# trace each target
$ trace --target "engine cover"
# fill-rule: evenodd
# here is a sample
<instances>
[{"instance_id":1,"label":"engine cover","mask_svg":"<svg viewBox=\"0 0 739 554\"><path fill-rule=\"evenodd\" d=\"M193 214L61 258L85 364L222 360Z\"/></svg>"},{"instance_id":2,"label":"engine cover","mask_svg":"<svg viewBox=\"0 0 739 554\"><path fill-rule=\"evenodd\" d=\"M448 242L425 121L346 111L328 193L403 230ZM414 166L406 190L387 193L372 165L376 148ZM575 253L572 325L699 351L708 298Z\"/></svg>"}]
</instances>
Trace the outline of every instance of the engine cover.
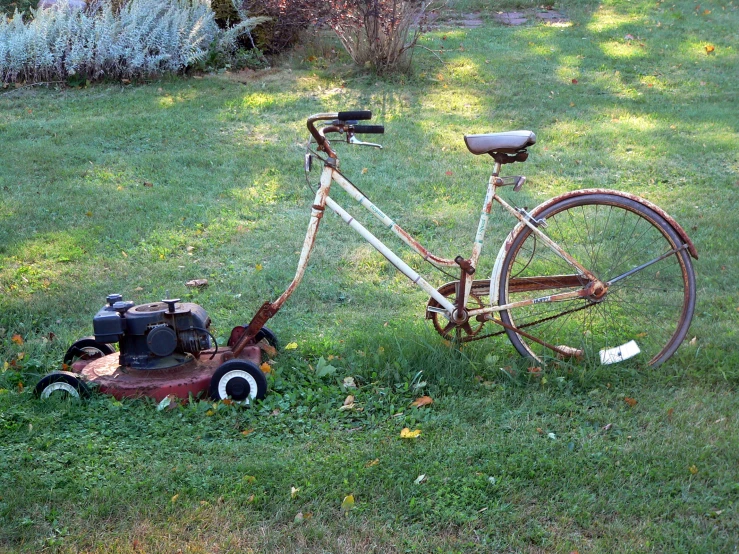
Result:
<instances>
[{"instance_id":1,"label":"engine cover","mask_svg":"<svg viewBox=\"0 0 739 554\"><path fill-rule=\"evenodd\" d=\"M199 356L201 351L211 348L210 319L203 307L193 303L180 303L178 299L138 305L122 301L121 295L108 295L108 304L100 310L93 320L95 339L100 342L109 343L119 342L120 348L120 365L143 370L165 369L184 364Z\"/></svg>"}]
</instances>

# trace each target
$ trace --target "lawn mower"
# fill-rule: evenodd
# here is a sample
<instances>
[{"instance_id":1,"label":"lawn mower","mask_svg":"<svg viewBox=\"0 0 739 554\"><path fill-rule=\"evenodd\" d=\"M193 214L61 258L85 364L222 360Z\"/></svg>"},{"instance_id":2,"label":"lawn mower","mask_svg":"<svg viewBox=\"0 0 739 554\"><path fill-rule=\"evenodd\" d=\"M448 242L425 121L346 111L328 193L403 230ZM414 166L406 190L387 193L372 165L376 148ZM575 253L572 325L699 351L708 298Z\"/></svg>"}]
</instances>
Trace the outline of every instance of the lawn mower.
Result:
<instances>
[{"instance_id":1,"label":"lawn mower","mask_svg":"<svg viewBox=\"0 0 739 554\"><path fill-rule=\"evenodd\" d=\"M80 398L89 396L91 384L100 391L118 398L147 396L159 401L169 396L185 399L205 394L215 400L229 399L234 402L244 404L263 398L267 391L267 380L261 368L263 356L277 349L277 340L272 330L262 326L250 336L246 327L237 326L231 332L227 346L219 347L210 331L211 318L200 305L167 298L159 302L136 305L131 301L124 301L121 294L107 295L107 302L93 318L94 336L82 338L70 346L64 357L64 370L51 373L42 378L35 387L35 392L42 400L58 394ZM117 352L114 347L115 342L120 346Z\"/></svg>"}]
</instances>

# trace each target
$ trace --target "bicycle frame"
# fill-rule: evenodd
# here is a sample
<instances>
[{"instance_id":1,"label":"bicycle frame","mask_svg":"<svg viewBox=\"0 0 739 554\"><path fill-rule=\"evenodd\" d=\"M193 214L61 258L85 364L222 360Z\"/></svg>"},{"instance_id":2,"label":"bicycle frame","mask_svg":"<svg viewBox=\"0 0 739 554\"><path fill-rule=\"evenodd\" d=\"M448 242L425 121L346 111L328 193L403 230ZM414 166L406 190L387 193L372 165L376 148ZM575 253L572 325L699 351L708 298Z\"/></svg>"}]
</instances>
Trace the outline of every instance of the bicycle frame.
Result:
<instances>
[{"instance_id":1,"label":"bicycle frame","mask_svg":"<svg viewBox=\"0 0 739 554\"><path fill-rule=\"evenodd\" d=\"M452 322L463 317L459 312L469 298L473 281L465 277L469 274L462 267L460 282L465 283L461 302L453 303L401 259L386 245L329 196L331 186L334 182L425 260L444 267L462 266L458 258L454 260L435 255L382 211L339 171L335 164L328 161L324 166L312 208L311 218L302 249L295 278L286 290L271 306L276 311L283 305L301 281L307 266L315 241L320 221L326 208L330 208L402 273L439 303L443 308L442 314ZM496 190L502 183L498 178L500 164L496 164L493 174L490 178L470 258L462 261L471 268L477 267L493 203L497 202L517 220L519 226L526 225L550 248L572 266L577 273L569 276L558 276L552 279L551 287L561 287L563 283L580 288L574 291L501 305L497 301L497 287L491 287L492 306L466 311L465 318L474 317L541 302L555 302L588 295L592 292L582 287L581 276L590 281L596 280L592 273L572 258L538 228L538 222L523 210L516 210L498 195ZM505 244L498 256L494 272L495 286L499 278L497 274L505 251ZM537 288L547 288L539 280ZM526 286L525 282L517 283L513 286Z\"/></svg>"}]
</instances>

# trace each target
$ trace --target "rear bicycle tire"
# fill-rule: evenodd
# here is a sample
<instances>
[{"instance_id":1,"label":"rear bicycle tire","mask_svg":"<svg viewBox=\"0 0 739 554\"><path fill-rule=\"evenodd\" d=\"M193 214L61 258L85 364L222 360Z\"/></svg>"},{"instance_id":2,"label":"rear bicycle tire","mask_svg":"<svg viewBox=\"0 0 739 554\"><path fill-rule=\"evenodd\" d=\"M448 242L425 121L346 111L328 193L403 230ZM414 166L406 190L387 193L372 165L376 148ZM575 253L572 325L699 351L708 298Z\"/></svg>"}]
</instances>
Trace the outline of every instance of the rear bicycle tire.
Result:
<instances>
[{"instance_id":1,"label":"rear bicycle tire","mask_svg":"<svg viewBox=\"0 0 739 554\"><path fill-rule=\"evenodd\" d=\"M528 306L501 311L500 315L503 322L558 348L578 353L578 357L604 364L601 352L613 352L633 340L639 348L637 361L657 367L672 356L687 334L695 305L695 275L687 249L681 250L612 284L602 299L579 298L558 302L541 301ZM548 224L543 232L604 283L683 245L683 241L675 230L664 218L649 207L633 199L606 193L593 193L564 199L549 206L535 216ZM500 306L522 300L540 299L557 293L578 290L588 284L587 278L580 276L578 285L559 288L536 287L537 278L576 274L572 267L539 240L529 227L523 227L513 238L502 265L499 293ZM555 351L507 328L509 340L521 354L544 362L559 355ZM526 279L528 287L517 286L517 279Z\"/></svg>"}]
</instances>

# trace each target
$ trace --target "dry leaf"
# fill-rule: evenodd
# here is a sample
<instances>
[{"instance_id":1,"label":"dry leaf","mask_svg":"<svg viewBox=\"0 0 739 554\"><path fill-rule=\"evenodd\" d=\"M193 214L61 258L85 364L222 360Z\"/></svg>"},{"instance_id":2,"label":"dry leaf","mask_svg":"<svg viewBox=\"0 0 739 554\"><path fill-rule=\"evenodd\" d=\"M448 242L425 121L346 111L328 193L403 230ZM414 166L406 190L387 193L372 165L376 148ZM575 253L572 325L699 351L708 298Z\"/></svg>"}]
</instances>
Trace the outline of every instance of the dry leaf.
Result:
<instances>
[{"instance_id":1,"label":"dry leaf","mask_svg":"<svg viewBox=\"0 0 739 554\"><path fill-rule=\"evenodd\" d=\"M421 474L414 480L414 484L418 485L419 484L423 483L427 480L427 476L425 474Z\"/></svg>"},{"instance_id":2,"label":"dry leaf","mask_svg":"<svg viewBox=\"0 0 739 554\"><path fill-rule=\"evenodd\" d=\"M372 467L379 464L379 459L377 458L375 459L370 461L365 464L366 469L367 468Z\"/></svg>"},{"instance_id":3,"label":"dry leaf","mask_svg":"<svg viewBox=\"0 0 739 554\"><path fill-rule=\"evenodd\" d=\"M697 341L697 336L694 336L689 342L690 345L692 346L696 345Z\"/></svg>"},{"instance_id":4,"label":"dry leaf","mask_svg":"<svg viewBox=\"0 0 739 554\"><path fill-rule=\"evenodd\" d=\"M697 466L693 465L692 464L689 468L690 473L694 475L698 473L698 469Z\"/></svg>"},{"instance_id":5,"label":"dry leaf","mask_svg":"<svg viewBox=\"0 0 739 554\"><path fill-rule=\"evenodd\" d=\"M272 368L269 363L265 362L261 364L260 369L261 369L263 373L267 374L272 372Z\"/></svg>"},{"instance_id":6,"label":"dry leaf","mask_svg":"<svg viewBox=\"0 0 739 554\"><path fill-rule=\"evenodd\" d=\"M264 340L260 342L260 348L269 356L267 357L274 358L277 354L277 349L267 343L266 340Z\"/></svg>"},{"instance_id":7,"label":"dry leaf","mask_svg":"<svg viewBox=\"0 0 739 554\"><path fill-rule=\"evenodd\" d=\"M352 395L348 395L345 399L343 403L344 406L346 406L350 405L354 403L355 397Z\"/></svg>"},{"instance_id":8,"label":"dry leaf","mask_svg":"<svg viewBox=\"0 0 739 554\"><path fill-rule=\"evenodd\" d=\"M571 84L578 84L578 80L574 78L573 78L571 82L573 83Z\"/></svg>"},{"instance_id":9,"label":"dry leaf","mask_svg":"<svg viewBox=\"0 0 739 554\"><path fill-rule=\"evenodd\" d=\"M431 397L427 396L422 396L411 403L411 406L415 406L415 407L419 408L423 406L429 405L433 403L433 399Z\"/></svg>"},{"instance_id":10,"label":"dry leaf","mask_svg":"<svg viewBox=\"0 0 739 554\"><path fill-rule=\"evenodd\" d=\"M12 342L19 346L21 346L24 344L24 340L21 335L17 334L13 334L11 340Z\"/></svg>"},{"instance_id":11,"label":"dry leaf","mask_svg":"<svg viewBox=\"0 0 739 554\"><path fill-rule=\"evenodd\" d=\"M296 498L297 494L300 490L300 488L297 488L293 486L292 488L291 486L291 499L292 499Z\"/></svg>"},{"instance_id":12,"label":"dry leaf","mask_svg":"<svg viewBox=\"0 0 739 554\"><path fill-rule=\"evenodd\" d=\"M194 287L198 288L208 286L208 280L206 279L194 279L189 281L188 281L184 284L188 287Z\"/></svg>"},{"instance_id":13,"label":"dry leaf","mask_svg":"<svg viewBox=\"0 0 739 554\"><path fill-rule=\"evenodd\" d=\"M144 187L148 187L150 188L154 186L153 183L149 182L144 182L143 185Z\"/></svg>"},{"instance_id":14,"label":"dry leaf","mask_svg":"<svg viewBox=\"0 0 739 554\"><path fill-rule=\"evenodd\" d=\"M222 402L222 403L229 406L234 404L234 401L231 399L227 398L220 401Z\"/></svg>"},{"instance_id":15,"label":"dry leaf","mask_svg":"<svg viewBox=\"0 0 739 554\"><path fill-rule=\"evenodd\" d=\"M241 431L241 433L242 435L247 436L255 431L254 430L252 427L252 429L248 429Z\"/></svg>"},{"instance_id":16,"label":"dry leaf","mask_svg":"<svg viewBox=\"0 0 739 554\"><path fill-rule=\"evenodd\" d=\"M364 167L366 168L363 168L361 172L362 174L366 174L368 172L368 168Z\"/></svg>"},{"instance_id":17,"label":"dry leaf","mask_svg":"<svg viewBox=\"0 0 739 554\"><path fill-rule=\"evenodd\" d=\"M705 46L706 53L709 54L715 51L715 47L713 45L709 44Z\"/></svg>"},{"instance_id":18,"label":"dry leaf","mask_svg":"<svg viewBox=\"0 0 739 554\"><path fill-rule=\"evenodd\" d=\"M421 435L421 430L419 429L412 431L407 427L403 428L400 434L400 438L407 439L414 439Z\"/></svg>"},{"instance_id":19,"label":"dry leaf","mask_svg":"<svg viewBox=\"0 0 739 554\"><path fill-rule=\"evenodd\" d=\"M174 494L176 495L172 496L171 501L172 503L176 502L179 496L179 494Z\"/></svg>"},{"instance_id":20,"label":"dry leaf","mask_svg":"<svg viewBox=\"0 0 739 554\"><path fill-rule=\"evenodd\" d=\"M353 508L355 504L355 500L353 494L350 494L344 498L341 504L341 509L342 511L347 512Z\"/></svg>"},{"instance_id":21,"label":"dry leaf","mask_svg":"<svg viewBox=\"0 0 739 554\"><path fill-rule=\"evenodd\" d=\"M628 404L631 407L633 407L638 404L638 401L636 399L626 396L628 397L624 397L624 402Z\"/></svg>"}]
</instances>

